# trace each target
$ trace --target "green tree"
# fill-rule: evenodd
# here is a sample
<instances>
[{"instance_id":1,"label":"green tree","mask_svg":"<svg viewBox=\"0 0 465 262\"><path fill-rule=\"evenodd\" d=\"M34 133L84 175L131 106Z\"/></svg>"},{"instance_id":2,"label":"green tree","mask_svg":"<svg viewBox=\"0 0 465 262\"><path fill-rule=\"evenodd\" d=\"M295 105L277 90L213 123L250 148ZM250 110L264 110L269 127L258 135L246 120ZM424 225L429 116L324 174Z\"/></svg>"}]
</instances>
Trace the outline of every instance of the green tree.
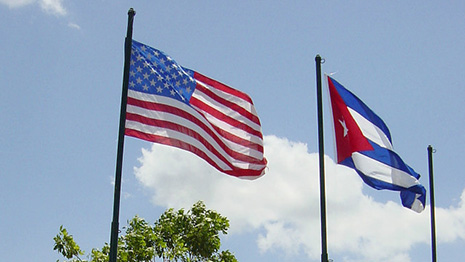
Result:
<instances>
[{"instance_id":1,"label":"green tree","mask_svg":"<svg viewBox=\"0 0 465 262\"><path fill-rule=\"evenodd\" d=\"M155 224L154 231L157 237L158 242L155 248L157 256L176 261L187 262L214 261L237 261L235 260L226 260L232 258L230 253L219 253L221 243L219 233L227 234L227 230L229 227L229 222L227 218L222 216L216 212L211 210L207 210L203 202L199 201L187 212L182 209L176 211L169 209L163 213L159 220Z\"/></svg>"},{"instance_id":2,"label":"green tree","mask_svg":"<svg viewBox=\"0 0 465 262\"><path fill-rule=\"evenodd\" d=\"M237 262L235 256L228 250L220 251L220 233L226 234L229 227L229 220L213 210L207 210L203 202L199 201L188 211L181 209L177 211L170 209L166 210L152 226L143 219L137 216L130 220L124 234L119 237L117 260L124 262L138 262L153 261L156 256L174 262ZM80 258L84 253L76 243L71 235L61 225L59 234L54 239L55 243L54 250L56 250L71 262L107 262L110 248L107 242L102 249L94 249L88 256L90 260L84 260Z\"/></svg>"},{"instance_id":3,"label":"green tree","mask_svg":"<svg viewBox=\"0 0 465 262\"><path fill-rule=\"evenodd\" d=\"M55 243L54 248L54 250L56 250L71 261L82 261L79 256L80 255L84 255L84 253L76 243L73 238L72 235L69 235L66 229L61 224L59 231L60 231L58 235L54 238Z\"/></svg>"}]
</instances>

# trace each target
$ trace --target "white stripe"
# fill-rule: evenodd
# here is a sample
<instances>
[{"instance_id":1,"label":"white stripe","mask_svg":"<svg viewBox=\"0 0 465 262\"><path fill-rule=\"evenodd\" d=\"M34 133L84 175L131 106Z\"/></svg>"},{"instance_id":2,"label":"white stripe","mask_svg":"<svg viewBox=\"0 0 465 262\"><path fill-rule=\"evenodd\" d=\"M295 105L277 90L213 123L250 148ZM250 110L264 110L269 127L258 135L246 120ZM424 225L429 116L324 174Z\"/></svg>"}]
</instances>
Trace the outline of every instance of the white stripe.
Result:
<instances>
[{"instance_id":1,"label":"white stripe","mask_svg":"<svg viewBox=\"0 0 465 262\"><path fill-rule=\"evenodd\" d=\"M164 137L176 139L180 140L186 143L196 147L203 152L218 165L221 169L226 170L232 170L228 165L218 158L212 153L201 143L197 140L189 136L182 133L167 129L160 128L143 124L139 122L127 120L126 123L126 128L132 129L148 134L158 135Z\"/></svg>"},{"instance_id":2,"label":"white stripe","mask_svg":"<svg viewBox=\"0 0 465 262\"><path fill-rule=\"evenodd\" d=\"M357 124L366 138L374 142L380 146L388 149L393 150L392 144L390 142L388 138L382 130L365 118L356 111L352 109L349 107L347 107L354 120L355 120Z\"/></svg>"},{"instance_id":3,"label":"white stripe","mask_svg":"<svg viewBox=\"0 0 465 262\"><path fill-rule=\"evenodd\" d=\"M128 90L128 96L140 100L151 102L155 102L160 104L173 106L180 110L185 112L198 120L207 126L208 129L223 142L226 146L232 150L251 157L261 161L264 155L259 151L231 141L222 138L222 137L216 130L211 127L211 123L207 121L204 117L191 107L177 100L161 96L152 95L131 90ZM150 110L132 105L128 104L127 107L127 112L132 113L154 119L165 120L190 128L198 133L221 154L226 158L230 160L233 164L237 163L241 165L248 162L239 161L233 158L225 152L223 148L217 144L210 134L194 123L186 119L175 114ZM262 146L262 140L260 140L261 144Z\"/></svg>"},{"instance_id":4,"label":"white stripe","mask_svg":"<svg viewBox=\"0 0 465 262\"><path fill-rule=\"evenodd\" d=\"M233 126L226 122L220 120L215 117L207 112L204 111L205 118L213 125L227 132L239 137L244 140L254 142L252 143L263 145L263 141L262 138L248 132L242 129ZM229 144L230 143L234 143L231 141L227 140Z\"/></svg>"},{"instance_id":5,"label":"white stripe","mask_svg":"<svg viewBox=\"0 0 465 262\"><path fill-rule=\"evenodd\" d=\"M136 121L126 120L126 128L132 129L148 134L156 135L164 137L171 139L176 139L193 146L197 148L204 153L212 160L222 169L227 171L232 170L227 164L220 159L213 153L204 146L201 142L194 138L190 136L183 133L172 130L144 124ZM246 162L241 162L233 160L229 162L234 166L243 169L249 169L258 170L262 169L265 165L250 164Z\"/></svg>"},{"instance_id":6,"label":"white stripe","mask_svg":"<svg viewBox=\"0 0 465 262\"><path fill-rule=\"evenodd\" d=\"M196 80L196 82L202 85L206 88L211 91L215 94L224 99L232 102L233 103L238 105L247 111L254 115L258 115L253 104L249 103L249 101L243 99L237 96L228 93L199 81L200 80ZM236 92L241 92L239 91L238 91Z\"/></svg>"},{"instance_id":7,"label":"white stripe","mask_svg":"<svg viewBox=\"0 0 465 262\"><path fill-rule=\"evenodd\" d=\"M202 137L210 144L222 155L226 158L233 163L243 163L243 161L236 160L226 153L222 147L216 142L212 136L203 129L196 124L178 115L159 111L150 110L140 107L128 104L127 107L127 112L147 117L152 119L159 120L165 120L191 129L196 132ZM255 159L260 160L262 159L262 153L253 149L244 146L239 144L224 140L219 137L223 141L227 147L233 151L240 152L255 158ZM210 125L202 118L197 120L199 120L207 125L207 126L218 138L219 134L214 129L210 128ZM195 116L191 114L196 112L189 107L186 107L191 110L185 112L195 117Z\"/></svg>"},{"instance_id":8,"label":"white stripe","mask_svg":"<svg viewBox=\"0 0 465 262\"><path fill-rule=\"evenodd\" d=\"M222 104L211 98L211 97L197 89L196 89L193 94L192 96L211 107L231 117L240 122L245 124L253 129L257 131L260 131L261 127L260 126L238 112ZM240 106L237 102L231 101L232 102ZM203 111L204 110L198 109L199 111ZM230 96L233 97L235 96Z\"/></svg>"},{"instance_id":9,"label":"white stripe","mask_svg":"<svg viewBox=\"0 0 465 262\"><path fill-rule=\"evenodd\" d=\"M422 202L418 199L421 195L420 194L416 194L414 202L410 208L416 212L419 213L421 213L424 209L425 208Z\"/></svg>"},{"instance_id":10,"label":"white stripe","mask_svg":"<svg viewBox=\"0 0 465 262\"><path fill-rule=\"evenodd\" d=\"M357 152L353 152L352 156L356 169L357 169L367 176L375 179L406 188L419 184L418 180L414 177L407 173L401 170L392 167Z\"/></svg>"},{"instance_id":11,"label":"white stripe","mask_svg":"<svg viewBox=\"0 0 465 262\"><path fill-rule=\"evenodd\" d=\"M263 140L259 137L249 133L241 129L234 127L229 124L219 120L209 114L204 117L198 112L187 105L177 100L162 96L154 95L131 90L128 90L128 96L136 99L145 101L150 102L156 102L161 104L173 106L182 109L187 112L188 112L196 118L200 120L205 124L210 127L214 125L242 139L261 145L263 145ZM225 139L224 141L233 147L234 145L241 146L233 142ZM249 148L243 147L242 149L238 149L239 152L248 152ZM220 137L222 137L221 135L214 132ZM260 155L263 153L259 153Z\"/></svg>"}]
</instances>

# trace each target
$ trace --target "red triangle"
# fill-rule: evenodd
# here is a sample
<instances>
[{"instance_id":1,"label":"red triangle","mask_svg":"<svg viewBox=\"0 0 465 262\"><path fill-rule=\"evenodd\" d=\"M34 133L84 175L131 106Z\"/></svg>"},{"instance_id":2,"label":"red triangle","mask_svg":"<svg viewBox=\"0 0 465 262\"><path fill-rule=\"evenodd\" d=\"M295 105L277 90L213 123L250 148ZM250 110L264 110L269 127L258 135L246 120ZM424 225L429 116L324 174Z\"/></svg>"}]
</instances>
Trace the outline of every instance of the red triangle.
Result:
<instances>
[{"instance_id":1,"label":"red triangle","mask_svg":"<svg viewBox=\"0 0 465 262\"><path fill-rule=\"evenodd\" d=\"M351 156L353 152L369 150L373 150L373 148L368 141L351 115L345 103L333 83L330 77L328 75L328 82L331 100L334 128L336 141L337 157L337 162L339 163Z\"/></svg>"}]
</instances>

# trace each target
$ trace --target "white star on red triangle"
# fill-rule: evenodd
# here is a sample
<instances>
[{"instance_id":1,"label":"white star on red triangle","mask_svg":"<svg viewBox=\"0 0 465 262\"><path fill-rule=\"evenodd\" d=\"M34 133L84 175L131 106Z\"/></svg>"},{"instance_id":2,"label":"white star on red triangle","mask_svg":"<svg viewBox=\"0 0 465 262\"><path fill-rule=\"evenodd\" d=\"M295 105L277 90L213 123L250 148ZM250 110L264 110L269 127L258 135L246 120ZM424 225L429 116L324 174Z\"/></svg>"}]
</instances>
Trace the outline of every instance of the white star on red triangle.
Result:
<instances>
[{"instance_id":1,"label":"white star on red triangle","mask_svg":"<svg viewBox=\"0 0 465 262\"><path fill-rule=\"evenodd\" d=\"M343 136L346 137L348 133L348 129L344 120L339 120L339 121L343 128L343 132L344 132Z\"/></svg>"}]
</instances>

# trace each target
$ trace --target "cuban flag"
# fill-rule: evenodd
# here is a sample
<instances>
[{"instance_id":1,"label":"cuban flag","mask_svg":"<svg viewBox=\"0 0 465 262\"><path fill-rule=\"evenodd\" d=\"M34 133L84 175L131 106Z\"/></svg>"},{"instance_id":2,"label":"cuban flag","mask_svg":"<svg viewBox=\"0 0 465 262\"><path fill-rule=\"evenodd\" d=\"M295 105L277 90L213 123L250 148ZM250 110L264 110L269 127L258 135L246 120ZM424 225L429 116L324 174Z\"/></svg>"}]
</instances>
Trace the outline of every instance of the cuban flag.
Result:
<instances>
[{"instance_id":1,"label":"cuban flag","mask_svg":"<svg viewBox=\"0 0 465 262\"><path fill-rule=\"evenodd\" d=\"M403 206L411 209L419 213L425 209L426 190L419 182L420 175L405 163L393 149L391 137L389 130L385 123L369 108L357 97L332 78L327 75L327 80L331 103L336 144L337 163L353 168L368 185L376 189L385 189L399 191Z\"/></svg>"}]
</instances>

